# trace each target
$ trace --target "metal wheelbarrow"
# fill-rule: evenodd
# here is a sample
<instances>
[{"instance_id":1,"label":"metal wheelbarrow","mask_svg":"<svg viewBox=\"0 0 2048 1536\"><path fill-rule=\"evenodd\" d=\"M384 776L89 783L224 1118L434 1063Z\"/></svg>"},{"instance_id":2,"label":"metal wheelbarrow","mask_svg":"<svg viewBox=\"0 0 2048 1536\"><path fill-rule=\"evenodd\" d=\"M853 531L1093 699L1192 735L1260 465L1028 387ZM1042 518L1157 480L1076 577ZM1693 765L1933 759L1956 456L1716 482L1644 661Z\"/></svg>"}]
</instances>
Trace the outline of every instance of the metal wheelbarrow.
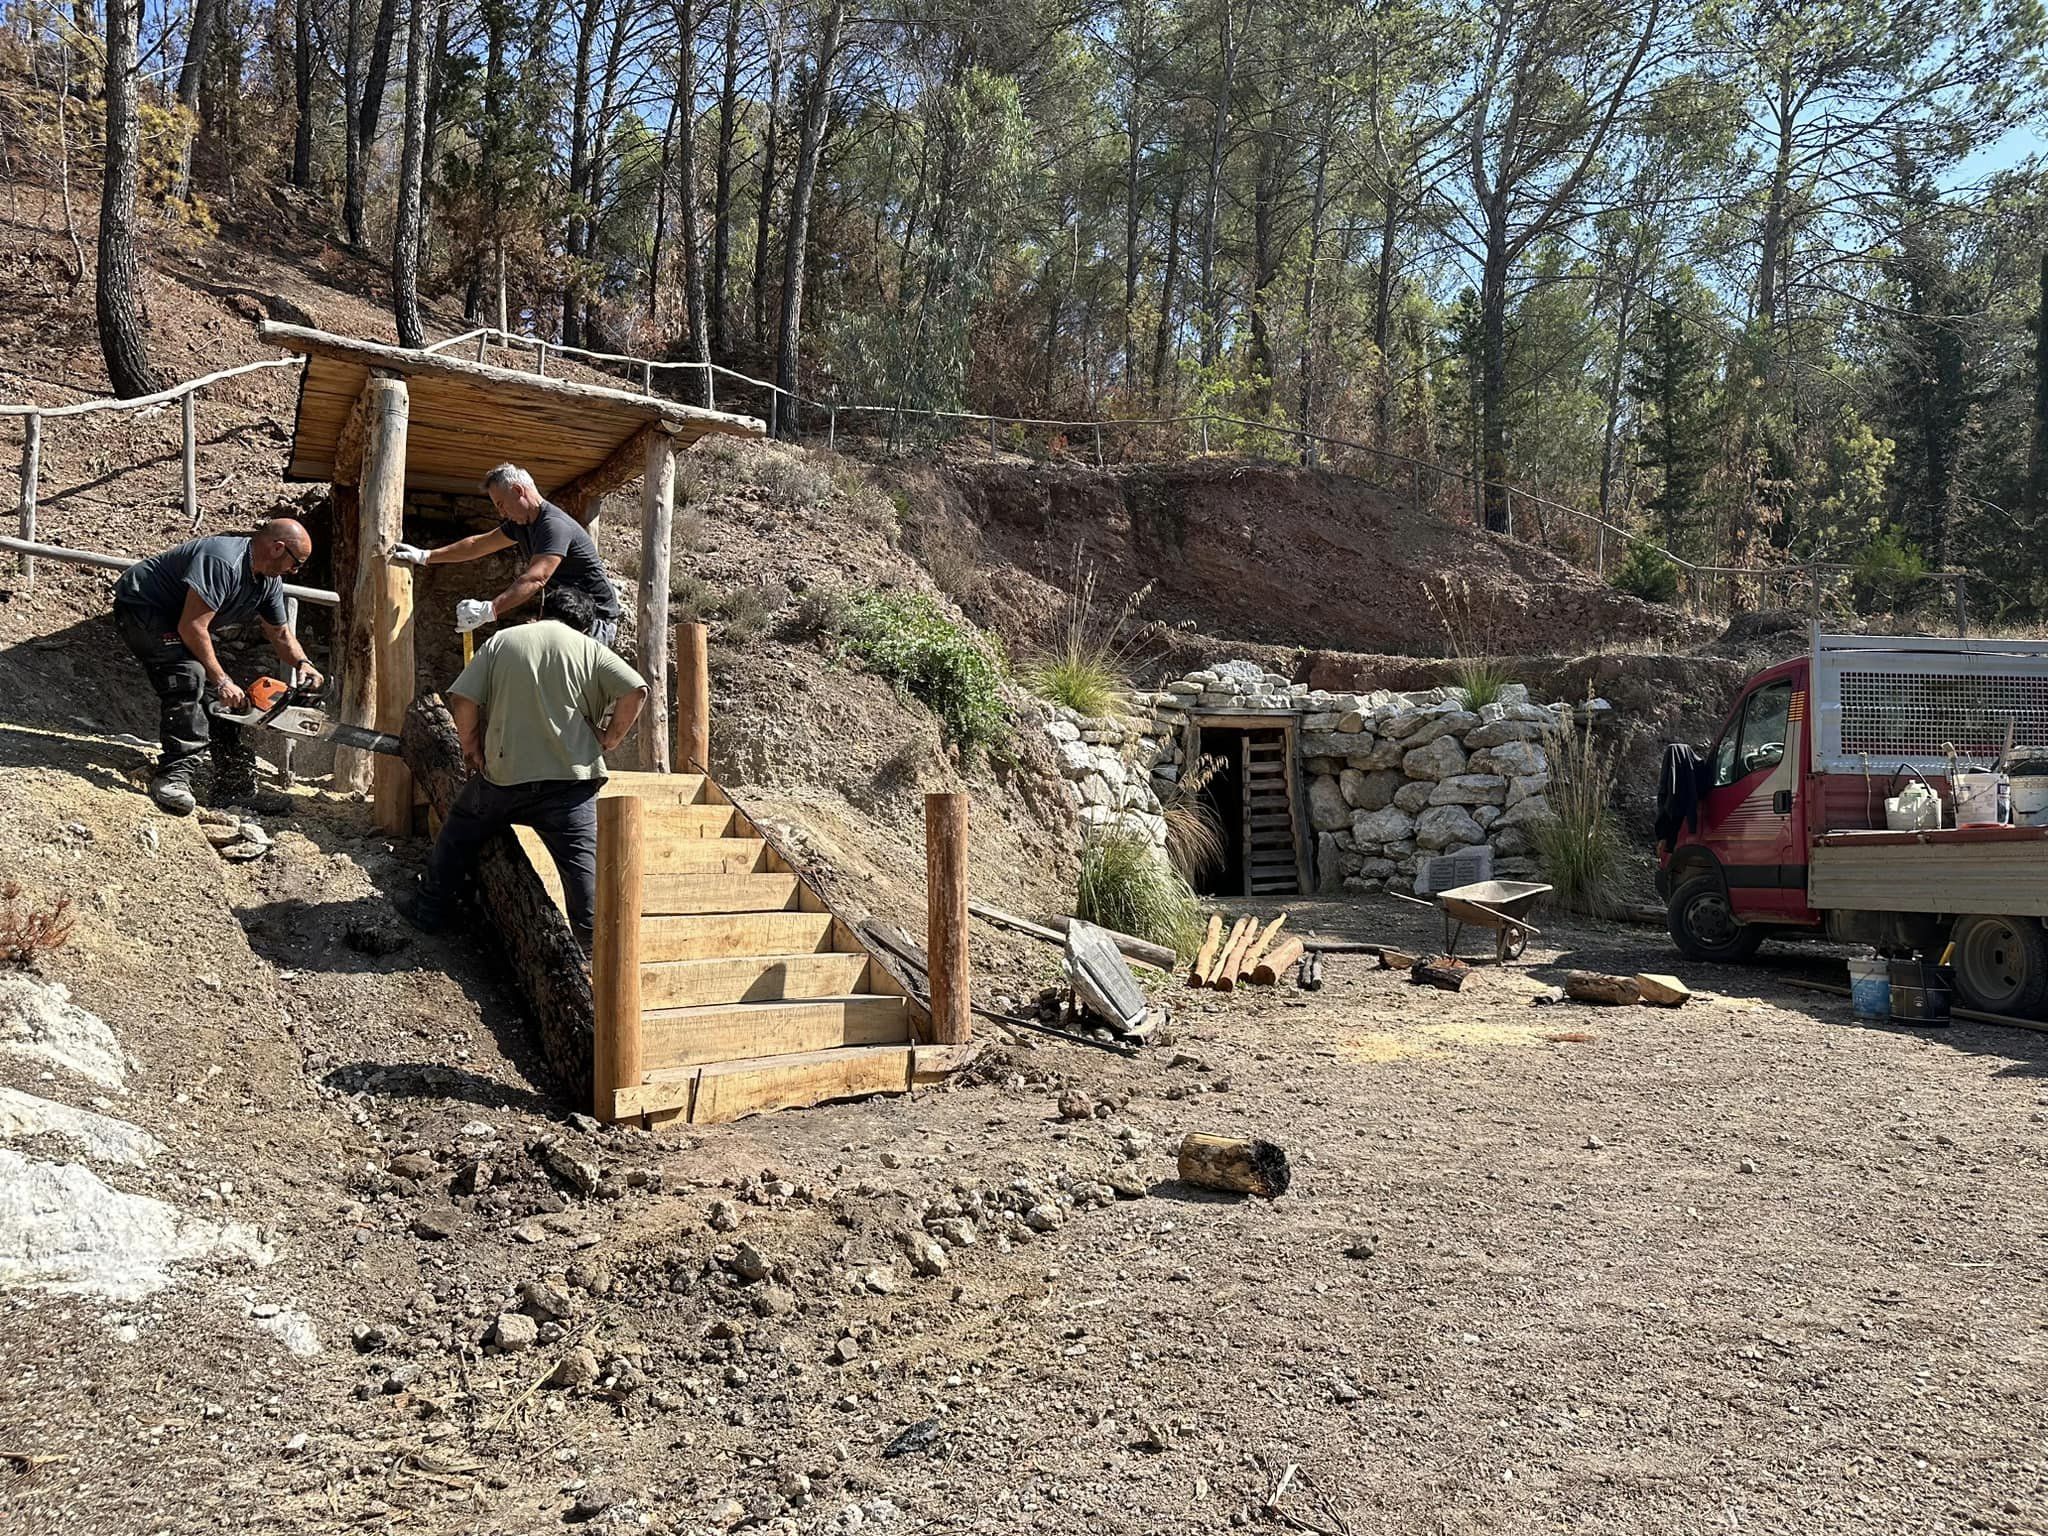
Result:
<instances>
[{"instance_id":1,"label":"metal wheelbarrow","mask_svg":"<svg viewBox=\"0 0 2048 1536\"><path fill-rule=\"evenodd\" d=\"M1489 879L1436 893L1434 903L1443 913L1446 955L1456 957L1458 940L1465 925L1494 931L1497 964L1520 958L1529 936L1542 933L1522 916L1541 898L1553 889L1547 884ZM1433 905L1410 897L1400 897L1417 905Z\"/></svg>"}]
</instances>

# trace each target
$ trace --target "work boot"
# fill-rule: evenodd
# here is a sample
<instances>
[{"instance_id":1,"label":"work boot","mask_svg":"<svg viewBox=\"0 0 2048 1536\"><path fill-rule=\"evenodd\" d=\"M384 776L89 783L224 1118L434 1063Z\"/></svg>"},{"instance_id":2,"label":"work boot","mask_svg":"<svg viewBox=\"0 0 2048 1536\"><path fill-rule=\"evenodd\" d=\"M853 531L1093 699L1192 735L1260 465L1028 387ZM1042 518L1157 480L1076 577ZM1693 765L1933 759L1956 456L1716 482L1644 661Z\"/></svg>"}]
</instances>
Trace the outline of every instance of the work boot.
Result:
<instances>
[{"instance_id":1,"label":"work boot","mask_svg":"<svg viewBox=\"0 0 2048 1536\"><path fill-rule=\"evenodd\" d=\"M423 933L431 935L441 933L445 926L445 906L438 894L430 890L422 879L413 892L395 896L392 903L399 914L410 926Z\"/></svg>"},{"instance_id":2,"label":"work boot","mask_svg":"<svg viewBox=\"0 0 2048 1536\"><path fill-rule=\"evenodd\" d=\"M158 808L173 816L188 816L196 809L196 800L190 785L191 768L189 758L163 769L151 779L148 788L149 797Z\"/></svg>"}]
</instances>

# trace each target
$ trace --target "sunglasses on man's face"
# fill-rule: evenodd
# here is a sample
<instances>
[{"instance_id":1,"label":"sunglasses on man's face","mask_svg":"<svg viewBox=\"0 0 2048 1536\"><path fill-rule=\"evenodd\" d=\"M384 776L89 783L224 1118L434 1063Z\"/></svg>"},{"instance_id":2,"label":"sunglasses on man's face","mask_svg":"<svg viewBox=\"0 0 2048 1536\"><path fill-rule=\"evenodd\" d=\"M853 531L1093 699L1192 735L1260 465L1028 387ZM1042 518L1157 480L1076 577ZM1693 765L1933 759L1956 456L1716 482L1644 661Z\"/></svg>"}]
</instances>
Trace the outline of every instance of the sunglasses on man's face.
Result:
<instances>
[{"instance_id":1,"label":"sunglasses on man's face","mask_svg":"<svg viewBox=\"0 0 2048 1536\"><path fill-rule=\"evenodd\" d=\"M302 570L306 560L309 556L301 557L294 554L289 546L281 540L276 540L276 546L291 562L284 574L289 575L296 575Z\"/></svg>"}]
</instances>

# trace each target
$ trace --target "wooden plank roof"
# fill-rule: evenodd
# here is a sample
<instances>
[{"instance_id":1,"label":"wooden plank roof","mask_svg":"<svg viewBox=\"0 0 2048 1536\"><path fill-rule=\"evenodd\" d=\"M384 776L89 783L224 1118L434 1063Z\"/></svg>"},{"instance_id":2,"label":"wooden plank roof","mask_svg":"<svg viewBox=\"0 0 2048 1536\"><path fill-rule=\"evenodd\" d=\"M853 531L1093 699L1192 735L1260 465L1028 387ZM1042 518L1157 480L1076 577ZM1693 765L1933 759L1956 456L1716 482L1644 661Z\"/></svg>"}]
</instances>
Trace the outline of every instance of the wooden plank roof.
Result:
<instances>
[{"instance_id":1,"label":"wooden plank roof","mask_svg":"<svg viewBox=\"0 0 2048 1536\"><path fill-rule=\"evenodd\" d=\"M332 481L345 426L372 370L404 376L410 397L406 474L407 490L474 494L488 469L507 460L524 465L549 497L601 468L645 426L667 431L684 447L707 434L765 437L765 424L757 418L687 406L677 401L360 340L296 326L266 322L259 329L261 339L304 357L287 480Z\"/></svg>"}]
</instances>

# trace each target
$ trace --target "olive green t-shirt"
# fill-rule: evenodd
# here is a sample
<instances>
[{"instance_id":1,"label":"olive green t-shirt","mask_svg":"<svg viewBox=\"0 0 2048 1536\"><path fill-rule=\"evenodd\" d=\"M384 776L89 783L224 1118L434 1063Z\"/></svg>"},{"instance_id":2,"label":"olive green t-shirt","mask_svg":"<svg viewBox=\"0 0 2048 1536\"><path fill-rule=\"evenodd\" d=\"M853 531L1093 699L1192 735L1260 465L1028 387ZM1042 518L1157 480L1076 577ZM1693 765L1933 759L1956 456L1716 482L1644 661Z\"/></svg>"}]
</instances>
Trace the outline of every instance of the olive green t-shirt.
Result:
<instances>
[{"instance_id":1,"label":"olive green t-shirt","mask_svg":"<svg viewBox=\"0 0 2048 1536\"><path fill-rule=\"evenodd\" d=\"M478 704L484 716L484 774L491 783L506 786L547 781L601 779L607 774L598 740L604 715L619 698L645 685L641 676L604 645L554 619L541 619L499 632L483 644L449 690Z\"/></svg>"}]
</instances>

